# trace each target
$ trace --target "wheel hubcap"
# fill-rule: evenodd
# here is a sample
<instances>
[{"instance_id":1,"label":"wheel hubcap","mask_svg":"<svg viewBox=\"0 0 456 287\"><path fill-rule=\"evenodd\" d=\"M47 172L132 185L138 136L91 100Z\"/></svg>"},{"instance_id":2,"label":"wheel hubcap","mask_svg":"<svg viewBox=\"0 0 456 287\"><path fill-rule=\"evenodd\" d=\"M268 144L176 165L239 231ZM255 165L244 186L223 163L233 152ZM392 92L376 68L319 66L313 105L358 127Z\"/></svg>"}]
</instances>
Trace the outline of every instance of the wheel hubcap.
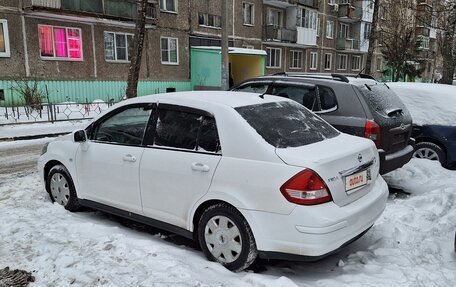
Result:
<instances>
[{"instance_id":1,"label":"wheel hubcap","mask_svg":"<svg viewBox=\"0 0 456 287\"><path fill-rule=\"evenodd\" d=\"M55 202L56 202L64 206L67 204L70 196L69 186L67 181L63 175L59 173L55 173L51 178L50 186L51 194Z\"/></svg>"},{"instance_id":2,"label":"wheel hubcap","mask_svg":"<svg viewBox=\"0 0 456 287\"><path fill-rule=\"evenodd\" d=\"M439 160L438 154L433 150L429 148L421 148L417 150L416 150L413 155L415 158L419 158L433 160Z\"/></svg>"},{"instance_id":3,"label":"wheel hubcap","mask_svg":"<svg viewBox=\"0 0 456 287\"><path fill-rule=\"evenodd\" d=\"M241 236L238 228L230 219L224 216L214 216L207 222L204 233L206 245L209 250L216 260L226 263L230 263L236 260L240 255L242 248Z\"/></svg>"}]
</instances>

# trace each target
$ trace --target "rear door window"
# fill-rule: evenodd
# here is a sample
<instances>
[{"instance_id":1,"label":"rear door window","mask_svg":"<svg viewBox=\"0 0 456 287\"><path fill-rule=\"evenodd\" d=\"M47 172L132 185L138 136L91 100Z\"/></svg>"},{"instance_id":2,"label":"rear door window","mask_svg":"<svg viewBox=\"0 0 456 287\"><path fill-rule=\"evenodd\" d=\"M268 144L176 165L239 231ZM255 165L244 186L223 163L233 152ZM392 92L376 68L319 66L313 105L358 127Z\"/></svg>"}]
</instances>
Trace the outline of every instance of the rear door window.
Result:
<instances>
[{"instance_id":1,"label":"rear door window","mask_svg":"<svg viewBox=\"0 0 456 287\"><path fill-rule=\"evenodd\" d=\"M289 101L277 102L245 106L236 108L236 110L256 131L265 141L277 148L297 147L314 143L338 136L339 132L320 118L299 104Z\"/></svg>"},{"instance_id":2,"label":"rear door window","mask_svg":"<svg viewBox=\"0 0 456 287\"><path fill-rule=\"evenodd\" d=\"M153 140L153 146L170 148L211 153L220 153L220 144L215 119L211 116L194 113L178 109L159 108L158 109L155 130L155 134Z\"/></svg>"},{"instance_id":3,"label":"rear door window","mask_svg":"<svg viewBox=\"0 0 456 287\"><path fill-rule=\"evenodd\" d=\"M310 110L315 111L319 111L319 106L316 95L316 91L314 87L301 86L285 84L274 84L272 89L271 94L291 99L301 104Z\"/></svg>"},{"instance_id":4,"label":"rear door window","mask_svg":"<svg viewBox=\"0 0 456 287\"><path fill-rule=\"evenodd\" d=\"M323 113L333 111L337 109L337 102L336 97L334 92L331 88L324 86L318 86L318 91L319 93L321 110L319 112Z\"/></svg>"}]
</instances>

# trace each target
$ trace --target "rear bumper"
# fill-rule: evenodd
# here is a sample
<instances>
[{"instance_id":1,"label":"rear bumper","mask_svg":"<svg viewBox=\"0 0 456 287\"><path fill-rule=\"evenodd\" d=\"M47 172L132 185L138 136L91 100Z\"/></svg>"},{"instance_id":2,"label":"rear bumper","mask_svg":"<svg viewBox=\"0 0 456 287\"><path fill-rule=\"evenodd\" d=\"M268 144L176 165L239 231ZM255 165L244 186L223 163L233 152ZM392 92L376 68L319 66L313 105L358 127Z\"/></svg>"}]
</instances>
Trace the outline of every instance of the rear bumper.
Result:
<instances>
[{"instance_id":1,"label":"rear bumper","mask_svg":"<svg viewBox=\"0 0 456 287\"><path fill-rule=\"evenodd\" d=\"M284 259L314 261L335 252L362 236L374 223L384 210L388 194L388 187L380 175L375 182L370 192L357 200L344 206L338 206L333 202L312 206L297 206L291 214L286 215L247 210L241 210L256 228L260 230L261 236L254 233L260 257L272 259Z\"/></svg>"},{"instance_id":2,"label":"rear bumper","mask_svg":"<svg viewBox=\"0 0 456 287\"><path fill-rule=\"evenodd\" d=\"M387 154L382 150L379 150L380 166L380 174L385 174L396 169L401 167L409 162L414 152L413 145L408 145L403 149L393 153Z\"/></svg>"}]
</instances>

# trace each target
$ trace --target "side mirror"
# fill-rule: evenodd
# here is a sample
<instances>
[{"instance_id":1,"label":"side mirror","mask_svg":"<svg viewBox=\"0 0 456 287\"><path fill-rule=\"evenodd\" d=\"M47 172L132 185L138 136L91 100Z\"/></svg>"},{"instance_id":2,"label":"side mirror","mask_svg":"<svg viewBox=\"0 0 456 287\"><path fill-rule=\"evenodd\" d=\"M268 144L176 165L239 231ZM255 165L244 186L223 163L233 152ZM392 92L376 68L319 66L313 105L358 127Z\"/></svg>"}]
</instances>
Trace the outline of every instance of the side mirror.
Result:
<instances>
[{"instance_id":1,"label":"side mirror","mask_svg":"<svg viewBox=\"0 0 456 287\"><path fill-rule=\"evenodd\" d=\"M87 136L85 130L79 130L74 132L74 142L79 142L81 143L86 141L87 140Z\"/></svg>"}]
</instances>

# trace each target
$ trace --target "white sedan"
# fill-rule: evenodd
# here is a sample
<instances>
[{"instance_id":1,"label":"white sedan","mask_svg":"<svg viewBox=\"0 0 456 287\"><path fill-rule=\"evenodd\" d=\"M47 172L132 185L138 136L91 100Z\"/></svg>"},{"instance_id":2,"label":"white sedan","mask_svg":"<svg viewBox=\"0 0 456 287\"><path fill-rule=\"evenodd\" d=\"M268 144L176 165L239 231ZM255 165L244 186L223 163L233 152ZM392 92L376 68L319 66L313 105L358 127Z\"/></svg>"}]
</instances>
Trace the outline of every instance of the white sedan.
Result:
<instances>
[{"instance_id":1,"label":"white sedan","mask_svg":"<svg viewBox=\"0 0 456 287\"><path fill-rule=\"evenodd\" d=\"M213 91L209 92L182 92L141 97L121 102L94 120L83 130L76 131L45 146L38 163L41 177L52 200L64 206L67 210L76 211L82 206L93 208L142 222L197 240L208 259L219 262L230 270L239 271L248 267L257 257L281 259L318 259L335 251L358 238L371 227L384 210L388 193L387 185L379 174L379 163L377 149L372 141L340 133L307 109L291 100L274 96L243 93Z\"/></svg>"}]
</instances>

